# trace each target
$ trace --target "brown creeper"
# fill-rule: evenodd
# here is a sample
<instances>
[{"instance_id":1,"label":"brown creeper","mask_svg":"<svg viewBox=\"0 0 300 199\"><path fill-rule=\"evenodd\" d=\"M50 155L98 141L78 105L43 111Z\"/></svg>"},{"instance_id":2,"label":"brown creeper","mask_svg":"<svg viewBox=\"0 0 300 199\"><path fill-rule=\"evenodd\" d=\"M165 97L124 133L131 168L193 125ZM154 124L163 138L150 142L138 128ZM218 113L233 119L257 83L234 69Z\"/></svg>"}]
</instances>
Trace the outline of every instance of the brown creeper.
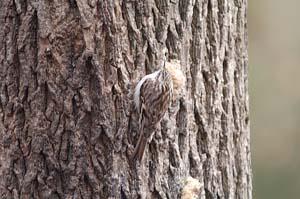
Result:
<instances>
[{"instance_id":1,"label":"brown creeper","mask_svg":"<svg viewBox=\"0 0 300 199\"><path fill-rule=\"evenodd\" d=\"M138 83L135 89L134 97L134 101L137 109L139 113L139 129L140 135L136 146L131 158L134 162L137 158L141 162L143 155L147 142L150 141L151 135L155 132L156 126L161 120L168 109L171 101L172 101L174 92L173 88L176 89L175 93L178 93L178 91L184 84L184 76L177 66L175 62L170 64L169 62L164 65L162 69L150 74L143 77Z\"/></svg>"}]
</instances>

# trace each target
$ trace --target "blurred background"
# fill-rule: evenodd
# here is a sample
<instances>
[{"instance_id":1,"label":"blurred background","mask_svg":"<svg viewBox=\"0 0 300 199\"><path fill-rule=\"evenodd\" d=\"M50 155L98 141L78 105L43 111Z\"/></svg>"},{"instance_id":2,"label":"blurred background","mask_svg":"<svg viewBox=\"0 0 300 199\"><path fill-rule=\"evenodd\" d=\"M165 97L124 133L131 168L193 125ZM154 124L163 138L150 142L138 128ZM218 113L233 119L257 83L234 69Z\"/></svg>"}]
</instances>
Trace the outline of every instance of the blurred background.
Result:
<instances>
[{"instance_id":1,"label":"blurred background","mask_svg":"<svg viewBox=\"0 0 300 199\"><path fill-rule=\"evenodd\" d=\"M300 193L300 91L300 0L248 0L249 57L250 85L250 96L252 156L254 199L300 199Z\"/></svg>"}]
</instances>

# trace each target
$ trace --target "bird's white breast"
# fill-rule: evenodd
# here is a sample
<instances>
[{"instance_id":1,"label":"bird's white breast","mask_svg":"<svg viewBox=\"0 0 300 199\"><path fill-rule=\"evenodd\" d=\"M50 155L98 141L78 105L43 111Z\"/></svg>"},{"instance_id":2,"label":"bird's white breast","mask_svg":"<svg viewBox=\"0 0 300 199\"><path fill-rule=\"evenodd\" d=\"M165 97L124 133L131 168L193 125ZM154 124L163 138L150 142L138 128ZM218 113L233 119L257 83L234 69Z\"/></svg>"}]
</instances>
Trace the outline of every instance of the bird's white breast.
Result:
<instances>
[{"instance_id":1,"label":"bird's white breast","mask_svg":"<svg viewBox=\"0 0 300 199\"><path fill-rule=\"evenodd\" d=\"M140 109L140 91L143 84L147 79L152 79L154 80L157 75L158 75L159 71L156 71L143 77L138 83L135 88L134 97L134 102L136 107L139 112Z\"/></svg>"}]
</instances>

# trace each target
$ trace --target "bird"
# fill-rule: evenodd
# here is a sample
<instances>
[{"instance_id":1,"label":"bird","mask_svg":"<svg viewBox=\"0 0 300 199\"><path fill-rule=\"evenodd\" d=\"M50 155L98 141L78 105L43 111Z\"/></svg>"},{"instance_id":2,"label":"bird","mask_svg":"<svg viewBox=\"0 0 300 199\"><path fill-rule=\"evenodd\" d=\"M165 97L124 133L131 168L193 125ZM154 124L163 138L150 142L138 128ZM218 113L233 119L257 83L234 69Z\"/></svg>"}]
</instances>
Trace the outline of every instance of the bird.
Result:
<instances>
[{"instance_id":1,"label":"bird","mask_svg":"<svg viewBox=\"0 0 300 199\"><path fill-rule=\"evenodd\" d=\"M154 72L143 77L138 83L135 88L134 95L134 101L136 109L139 115L139 137L135 148L131 156L131 159L134 163L137 159L141 163L143 156L147 143L151 140L151 138L156 129L157 124L161 121L168 109L174 97L178 95L179 91L183 87L185 80L184 76L182 72L179 68L179 65L177 61L173 61L171 62L165 62L161 69Z\"/></svg>"}]
</instances>

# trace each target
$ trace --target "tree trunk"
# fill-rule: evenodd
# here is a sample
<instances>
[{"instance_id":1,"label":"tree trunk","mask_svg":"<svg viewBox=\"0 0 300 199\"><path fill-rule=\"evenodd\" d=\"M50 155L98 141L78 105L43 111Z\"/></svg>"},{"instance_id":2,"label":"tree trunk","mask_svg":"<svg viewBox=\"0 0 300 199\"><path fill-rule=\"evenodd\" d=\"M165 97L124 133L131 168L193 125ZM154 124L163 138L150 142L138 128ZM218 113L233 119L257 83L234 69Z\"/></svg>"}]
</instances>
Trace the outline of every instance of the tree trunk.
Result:
<instances>
[{"instance_id":1,"label":"tree trunk","mask_svg":"<svg viewBox=\"0 0 300 199\"><path fill-rule=\"evenodd\" d=\"M1 0L0 7L0 198L128 198L179 198L185 179L191 175L201 183L199 198L252 198L248 93L246 0L118 0L114 1L102 0L37 1ZM164 55L161 51L167 46L169 59L179 59L186 78L186 85L182 97L173 103L147 147L141 164L131 169L128 158L138 138L138 118L132 103L132 95L135 85L142 76L158 69Z\"/></svg>"}]
</instances>

